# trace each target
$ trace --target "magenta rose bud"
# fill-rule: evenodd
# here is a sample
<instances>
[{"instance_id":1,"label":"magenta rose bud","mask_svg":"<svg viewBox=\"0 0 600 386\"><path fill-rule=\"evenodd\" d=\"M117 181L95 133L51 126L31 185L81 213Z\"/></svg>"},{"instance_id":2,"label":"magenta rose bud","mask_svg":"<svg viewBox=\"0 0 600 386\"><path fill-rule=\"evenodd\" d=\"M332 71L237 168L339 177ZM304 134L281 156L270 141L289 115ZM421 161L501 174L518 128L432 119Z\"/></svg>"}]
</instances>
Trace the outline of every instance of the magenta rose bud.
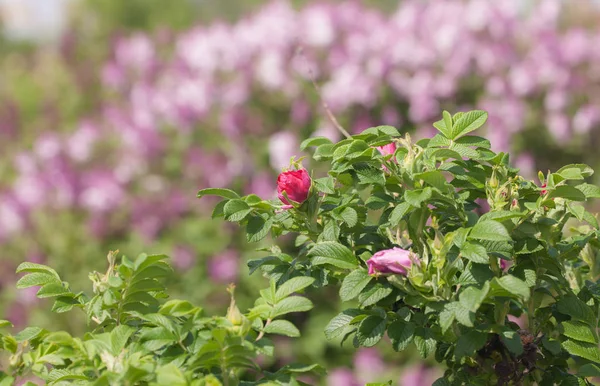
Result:
<instances>
[{"instance_id":1,"label":"magenta rose bud","mask_svg":"<svg viewBox=\"0 0 600 386\"><path fill-rule=\"evenodd\" d=\"M279 199L286 205L291 205L287 198L293 201L300 204L304 202L308 197L312 182L312 181L308 173L305 169L301 169L297 170L292 170L283 172L278 176L277 183L277 190ZM285 192L287 199L283 194Z\"/></svg>"},{"instance_id":2,"label":"magenta rose bud","mask_svg":"<svg viewBox=\"0 0 600 386\"><path fill-rule=\"evenodd\" d=\"M382 146L377 147L377 150L384 156L388 155L392 155L395 153L396 149L396 145L393 141L392 143Z\"/></svg>"},{"instance_id":3,"label":"magenta rose bud","mask_svg":"<svg viewBox=\"0 0 600 386\"><path fill-rule=\"evenodd\" d=\"M394 247L395 248L380 251L374 254L367 262L369 269L369 274L372 275L376 273L385 274L399 274L407 277L407 270L412 266L414 258L411 258L411 252L400 248Z\"/></svg>"}]
</instances>

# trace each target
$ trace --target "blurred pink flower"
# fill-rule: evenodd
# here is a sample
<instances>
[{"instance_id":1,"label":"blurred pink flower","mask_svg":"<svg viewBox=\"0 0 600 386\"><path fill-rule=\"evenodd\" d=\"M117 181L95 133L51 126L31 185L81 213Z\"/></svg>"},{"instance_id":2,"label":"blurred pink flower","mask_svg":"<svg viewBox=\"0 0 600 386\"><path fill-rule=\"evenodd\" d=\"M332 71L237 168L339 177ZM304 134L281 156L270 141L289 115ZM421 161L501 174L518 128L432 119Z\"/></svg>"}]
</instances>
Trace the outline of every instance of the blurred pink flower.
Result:
<instances>
[{"instance_id":1,"label":"blurred pink flower","mask_svg":"<svg viewBox=\"0 0 600 386\"><path fill-rule=\"evenodd\" d=\"M237 280L239 272L239 261L237 252L233 250L226 250L215 256L208 261L208 271L210 279L216 282L227 283L234 282Z\"/></svg>"},{"instance_id":2,"label":"blurred pink flower","mask_svg":"<svg viewBox=\"0 0 600 386\"><path fill-rule=\"evenodd\" d=\"M338 368L328 372L327 382L327 386L358 386L359 382L355 378L353 373L350 369L344 368Z\"/></svg>"}]
</instances>

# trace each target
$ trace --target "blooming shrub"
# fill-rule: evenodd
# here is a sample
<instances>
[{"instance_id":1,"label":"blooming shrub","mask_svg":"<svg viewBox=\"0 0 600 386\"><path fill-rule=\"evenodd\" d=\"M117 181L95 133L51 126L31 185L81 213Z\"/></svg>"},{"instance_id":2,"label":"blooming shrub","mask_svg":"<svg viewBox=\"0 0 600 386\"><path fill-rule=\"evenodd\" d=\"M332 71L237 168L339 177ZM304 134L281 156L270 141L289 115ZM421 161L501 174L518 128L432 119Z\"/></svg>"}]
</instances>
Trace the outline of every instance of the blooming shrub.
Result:
<instances>
[{"instance_id":1,"label":"blooming shrub","mask_svg":"<svg viewBox=\"0 0 600 386\"><path fill-rule=\"evenodd\" d=\"M231 302L226 317L205 316L202 309L184 300L163 300L168 296L161 280L172 269L165 262L166 256L141 254L134 261L124 257L118 265L116 253L111 252L108 256L109 267L105 274L94 272L89 275L94 287L92 297L83 292L72 292L54 269L43 265L25 262L16 271L26 273L17 283L18 288L41 287L37 293L38 298L54 298L53 311L59 314L80 308L86 315L90 331L81 339L63 331L50 331L36 327L28 327L13 335L0 333L0 354L10 354L8 367L0 372L0 384L7 385L32 375L50 385L132 385L147 384L171 386L180 385L218 386L240 385L240 376L245 376L244 385L266 385L305 384L294 379L304 373L322 373L319 365L306 366L288 365L273 373L261 372L256 362L257 355L273 355L274 347L265 334L279 334L299 337L299 331L293 324L281 317L292 312L309 311L313 303L305 297L291 295L310 285L315 280L311 278L296 278L277 288L274 281L263 291L255 306L245 314L241 313L235 302L231 286ZM0 328L10 327L12 323L0 319ZM25 385L36 385L29 380Z\"/></svg>"},{"instance_id":2,"label":"blooming shrub","mask_svg":"<svg viewBox=\"0 0 600 386\"><path fill-rule=\"evenodd\" d=\"M217 195L222 197L212 216L243 224L248 240L295 234L299 253L288 254L273 246L268 257L248 261L251 271L260 270L279 286L301 279L315 279L310 288L320 291L329 286L339 287L339 298L347 307L325 327L326 338L352 342L354 347L372 347L381 342L389 344L398 352L414 344L423 359L432 356L448 368L433 385L589 384L585 377L600 376L598 264L598 220L581 204L600 195L600 188L584 181L594 172L585 164L568 165L540 177L539 184L522 177L509 164L509 154L492 152L489 140L468 134L484 125L488 113L478 110L453 115L444 112L443 119L435 123L437 135L415 142L389 125L373 127L335 143L321 136L303 141L301 150L314 147L313 159L328 164L328 174L312 180L312 192L302 205L291 207L253 195L241 197L229 189L202 189L198 196ZM392 156L382 154L377 148L393 142L397 147ZM519 326L514 318L525 318ZM382 341L386 331L389 341Z\"/></svg>"}]
</instances>

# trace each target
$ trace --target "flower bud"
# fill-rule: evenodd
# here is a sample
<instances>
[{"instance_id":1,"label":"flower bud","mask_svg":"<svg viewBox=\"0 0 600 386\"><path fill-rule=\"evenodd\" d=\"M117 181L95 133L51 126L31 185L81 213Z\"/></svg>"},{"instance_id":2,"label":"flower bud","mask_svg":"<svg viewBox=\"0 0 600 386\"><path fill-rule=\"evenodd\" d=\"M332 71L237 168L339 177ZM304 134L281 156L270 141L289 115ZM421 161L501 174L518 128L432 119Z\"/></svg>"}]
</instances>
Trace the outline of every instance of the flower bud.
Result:
<instances>
[{"instance_id":1,"label":"flower bud","mask_svg":"<svg viewBox=\"0 0 600 386\"><path fill-rule=\"evenodd\" d=\"M418 263L418 259L412 252L395 247L394 248L380 251L374 254L367 262L369 269L369 274L372 275L377 273L382 274L399 274L405 276L408 274L408 270L414 262Z\"/></svg>"},{"instance_id":2,"label":"flower bud","mask_svg":"<svg viewBox=\"0 0 600 386\"><path fill-rule=\"evenodd\" d=\"M300 169L298 170L292 170L283 172L278 176L277 183L277 190L279 199L285 204L291 206L290 200L301 205L308 197L312 183L312 181L308 173L305 169Z\"/></svg>"}]
</instances>

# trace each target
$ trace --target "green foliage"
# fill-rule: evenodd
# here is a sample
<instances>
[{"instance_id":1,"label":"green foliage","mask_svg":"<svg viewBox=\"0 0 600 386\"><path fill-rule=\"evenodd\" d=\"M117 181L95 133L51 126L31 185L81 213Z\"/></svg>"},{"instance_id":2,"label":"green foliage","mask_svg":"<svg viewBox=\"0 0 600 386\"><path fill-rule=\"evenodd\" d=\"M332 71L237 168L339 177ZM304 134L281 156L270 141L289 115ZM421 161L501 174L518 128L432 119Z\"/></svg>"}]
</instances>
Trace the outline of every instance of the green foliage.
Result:
<instances>
[{"instance_id":1,"label":"green foliage","mask_svg":"<svg viewBox=\"0 0 600 386\"><path fill-rule=\"evenodd\" d=\"M54 312L66 312L78 307L87 315L88 331L83 337L75 337L64 331L51 332L37 327L28 327L13 334L0 334L0 353L7 353L9 366L5 373L0 373L0 385L10 384L20 377L33 375L51 385L81 384L104 385L130 385L137 384L160 385L279 385L302 384L295 376L309 372L322 374L320 366L286 366L275 372L262 372L255 362L258 355L272 356L275 348L265 334L280 334L294 337L301 335L295 325L281 317L291 313L308 311L314 306L308 298L292 295L315 282L313 278L299 277L290 280L278 287L274 280L247 314L242 314L236 305L231 287L231 302L226 317L204 315L203 310L187 301L175 299L164 301L168 296L162 280L172 269L166 262L167 256L142 254L132 261L125 256L117 264L117 252L108 254L108 269L105 273L93 272L89 276L93 284L93 295L89 296L85 292L74 293L53 268L37 264L23 262L16 271L25 274L16 284L20 289L39 285L38 298L54 298ZM12 324L0 319L0 327L4 333Z\"/></svg>"},{"instance_id":2,"label":"green foliage","mask_svg":"<svg viewBox=\"0 0 600 386\"><path fill-rule=\"evenodd\" d=\"M312 192L301 206L282 210L280 203L247 196L242 198L228 191L200 191L200 196L210 192L224 199L218 207L226 219L244 225L250 238L257 234L256 219L270 228L261 230L261 238L270 233L274 238L295 232L298 252L290 255L273 246L270 256L248 262L252 273L258 269L281 288L300 278L315 279L309 287L339 286L340 299L350 306L332 319L325 328L326 338L352 342L355 347L383 344L386 332L394 349L401 352L413 344L422 357L434 357L448 368L436 385L487 384L552 384L557 378L573 384L587 384L585 377L599 374L600 355L597 330L600 312L598 220L580 204L600 196L600 188L584 181L594 172L586 165L574 164L540 176L539 185L520 176L509 164L509 154L493 152L488 140L468 134L484 125L488 114L480 110L452 115L446 111L434 126L440 131L435 137L414 143L408 135L401 139L397 130L388 126L374 127L334 144L323 138L312 138L302 142L301 149L314 148L314 160L328 164L327 175L313 180ZM407 249L412 257L405 274L375 265L373 254L393 248ZM393 143L396 148L394 155L382 155L375 147ZM268 306L274 306L275 298L263 295ZM280 332L295 332L281 323ZM521 318L522 328L512 321ZM481 209L482 202L489 206L489 210ZM582 371L570 376L578 366Z\"/></svg>"}]
</instances>

